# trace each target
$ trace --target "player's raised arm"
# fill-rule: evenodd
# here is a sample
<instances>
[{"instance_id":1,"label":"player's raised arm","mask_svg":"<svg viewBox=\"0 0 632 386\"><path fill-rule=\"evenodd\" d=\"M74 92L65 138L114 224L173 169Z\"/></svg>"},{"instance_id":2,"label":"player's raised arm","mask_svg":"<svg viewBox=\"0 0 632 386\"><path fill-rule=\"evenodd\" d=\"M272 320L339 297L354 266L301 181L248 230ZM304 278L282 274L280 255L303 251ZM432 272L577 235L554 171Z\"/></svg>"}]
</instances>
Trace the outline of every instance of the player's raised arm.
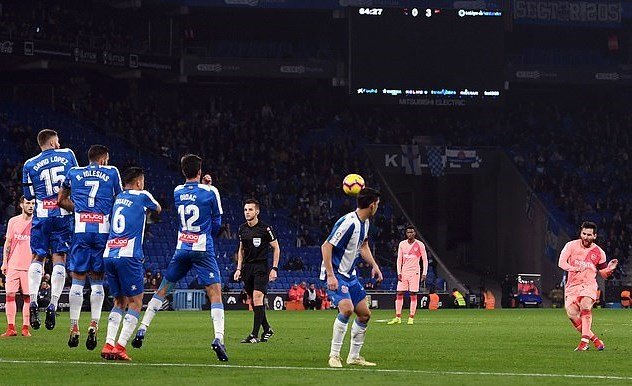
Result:
<instances>
[{"instance_id":1,"label":"player's raised arm","mask_svg":"<svg viewBox=\"0 0 632 386\"><path fill-rule=\"evenodd\" d=\"M579 272L580 270L579 268L572 265L568 262L571 255L571 252L569 247L567 243L560 253L560 256L558 262L558 266L562 269L568 272Z\"/></svg>"},{"instance_id":2,"label":"player's raised arm","mask_svg":"<svg viewBox=\"0 0 632 386\"><path fill-rule=\"evenodd\" d=\"M211 191L215 199L211 201L211 235L215 237L219 234L222 223L222 216L223 212L220 195L218 189L210 185L210 181L210 176L206 175L202 181L209 181L207 185L211 186Z\"/></svg>"},{"instance_id":3,"label":"player's raised arm","mask_svg":"<svg viewBox=\"0 0 632 386\"><path fill-rule=\"evenodd\" d=\"M360 252L361 257L368 263L372 266L372 276L379 282L383 281L383 277L380 268L375 260L369 247L368 240L365 240L362 245Z\"/></svg>"},{"instance_id":4,"label":"player's raised arm","mask_svg":"<svg viewBox=\"0 0 632 386\"><path fill-rule=\"evenodd\" d=\"M604 251L599 248L600 252L600 259L598 264L595 265L600 275L605 279L609 278L617 267L618 265L618 259L613 259L606 263L607 258Z\"/></svg>"},{"instance_id":5,"label":"player's raised arm","mask_svg":"<svg viewBox=\"0 0 632 386\"><path fill-rule=\"evenodd\" d=\"M613 259L607 263L603 263L597 266L597 267L599 270L600 275L605 279L609 278L616 269L618 265L618 261L617 259ZM601 269L599 269L599 268L605 266L605 268Z\"/></svg>"}]
</instances>

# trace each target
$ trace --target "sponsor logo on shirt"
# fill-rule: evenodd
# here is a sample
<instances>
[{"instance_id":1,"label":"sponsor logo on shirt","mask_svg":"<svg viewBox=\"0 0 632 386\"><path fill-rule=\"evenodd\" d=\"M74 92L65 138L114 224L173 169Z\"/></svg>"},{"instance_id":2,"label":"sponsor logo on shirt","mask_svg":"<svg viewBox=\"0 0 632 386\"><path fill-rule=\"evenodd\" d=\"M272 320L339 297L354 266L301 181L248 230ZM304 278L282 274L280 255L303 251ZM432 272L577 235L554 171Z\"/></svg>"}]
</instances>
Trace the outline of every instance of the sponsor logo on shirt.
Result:
<instances>
[{"instance_id":1,"label":"sponsor logo on shirt","mask_svg":"<svg viewBox=\"0 0 632 386\"><path fill-rule=\"evenodd\" d=\"M106 217L102 214L96 213L80 213L80 222L87 223L104 223L104 218Z\"/></svg>"},{"instance_id":2,"label":"sponsor logo on shirt","mask_svg":"<svg viewBox=\"0 0 632 386\"><path fill-rule=\"evenodd\" d=\"M259 247L261 245L262 239L260 238L253 238L253 244L255 247Z\"/></svg>"},{"instance_id":3,"label":"sponsor logo on shirt","mask_svg":"<svg viewBox=\"0 0 632 386\"><path fill-rule=\"evenodd\" d=\"M127 246L129 240L126 238L116 238L108 240L107 244L108 248L113 249L122 248Z\"/></svg>"},{"instance_id":4,"label":"sponsor logo on shirt","mask_svg":"<svg viewBox=\"0 0 632 386\"><path fill-rule=\"evenodd\" d=\"M58 207L57 203L57 199L47 199L49 200L44 200L42 201L42 205L43 209L51 210L53 209L57 209Z\"/></svg>"},{"instance_id":5,"label":"sponsor logo on shirt","mask_svg":"<svg viewBox=\"0 0 632 386\"><path fill-rule=\"evenodd\" d=\"M199 235L198 234L188 233L181 233L179 237L179 241L186 243L193 244L197 243L199 239Z\"/></svg>"},{"instance_id":6,"label":"sponsor logo on shirt","mask_svg":"<svg viewBox=\"0 0 632 386\"><path fill-rule=\"evenodd\" d=\"M14 239L18 241L29 241L30 239L30 235L27 235L15 233L14 235Z\"/></svg>"}]
</instances>

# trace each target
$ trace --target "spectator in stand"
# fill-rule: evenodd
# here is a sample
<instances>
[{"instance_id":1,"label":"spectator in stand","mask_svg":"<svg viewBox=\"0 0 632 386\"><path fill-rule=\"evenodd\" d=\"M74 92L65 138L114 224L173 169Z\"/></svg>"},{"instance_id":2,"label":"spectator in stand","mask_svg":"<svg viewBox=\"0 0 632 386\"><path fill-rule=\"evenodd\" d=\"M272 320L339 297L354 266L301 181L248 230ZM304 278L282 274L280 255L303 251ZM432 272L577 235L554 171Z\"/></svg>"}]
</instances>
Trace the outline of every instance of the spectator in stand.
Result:
<instances>
[{"instance_id":1,"label":"spectator in stand","mask_svg":"<svg viewBox=\"0 0 632 386\"><path fill-rule=\"evenodd\" d=\"M552 307L555 308L559 308L563 307L564 303L564 294L559 284L555 284L557 285L549 292L549 297L552 303Z\"/></svg>"},{"instance_id":2,"label":"spectator in stand","mask_svg":"<svg viewBox=\"0 0 632 386\"><path fill-rule=\"evenodd\" d=\"M299 301L302 301L304 295L306 290L307 290L307 286L305 281L302 281L298 287L297 289L297 293Z\"/></svg>"},{"instance_id":3,"label":"spectator in stand","mask_svg":"<svg viewBox=\"0 0 632 386\"><path fill-rule=\"evenodd\" d=\"M49 305L50 301L50 284L46 281L43 280L40 286L40 289L38 293L38 297L37 301L39 309L44 308L45 308Z\"/></svg>"},{"instance_id":4,"label":"spectator in stand","mask_svg":"<svg viewBox=\"0 0 632 386\"><path fill-rule=\"evenodd\" d=\"M495 302L496 300L494 295L492 291L488 289L484 288L482 291L484 305L485 309L495 309Z\"/></svg>"},{"instance_id":5,"label":"spectator in stand","mask_svg":"<svg viewBox=\"0 0 632 386\"><path fill-rule=\"evenodd\" d=\"M314 284L310 283L309 287L307 289L304 293L303 300L302 298L304 308L307 310L311 309L316 310L320 309L321 305L321 300L318 295Z\"/></svg>"},{"instance_id":6,"label":"spectator in stand","mask_svg":"<svg viewBox=\"0 0 632 386\"><path fill-rule=\"evenodd\" d=\"M322 287L318 289L318 295L321 300L321 309L325 310L326 309L330 309L331 307L331 303L327 294L326 288Z\"/></svg>"},{"instance_id":7,"label":"spectator in stand","mask_svg":"<svg viewBox=\"0 0 632 386\"><path fill-rule=\"evenodd\" d=\"M298 302L299 300L299 296L298 285L294 283L288 292L288 301L294 302Z\"/></svg>"},{"instance_id":8,"label":"spectator in stand","mask_svg":"<svg viewBox=\"0 0 632 386\"><path fill-rule=\"evenodd\" d=\"M150 289L151 282L152 276L151 270L147 269L143 280L145 289Z\"/></svg>"},{"instance_id":9,"label":"spectator in stand","mask_svg":"<svg viewBox=\"0 0 632 386\"><path fill-rule=\"evenodd\" d=\"M453 301L453 304L455 308L465 308L466 306L466 302L464 296L459 292L457 288L453 288L452 291L451 297Z\"/></svg>"},{"instance_id":10,"label":"spectator in stand","mask_svg":"<svg viewBox=\"0 0 632 386\"><path fill-rule=\"evenodd\" d=\"M433 286L430 290L429 297L429 310L436 310L439 308L439 304L440 300L438 294L437 296L436 291L434 287Z\"/></svg>"},{"instance_id":11,"label":"spectator in stand","mask_svg":"<svg viewBox=\"0 0 632 386\"><path fill-rule=\"evenodd\" d=\"M620 295L620 299L621 305L622 307L627 309L631 307L632 303L631 293L629 289L625 288L621 293Z\"/></svg>"}]
</instances>

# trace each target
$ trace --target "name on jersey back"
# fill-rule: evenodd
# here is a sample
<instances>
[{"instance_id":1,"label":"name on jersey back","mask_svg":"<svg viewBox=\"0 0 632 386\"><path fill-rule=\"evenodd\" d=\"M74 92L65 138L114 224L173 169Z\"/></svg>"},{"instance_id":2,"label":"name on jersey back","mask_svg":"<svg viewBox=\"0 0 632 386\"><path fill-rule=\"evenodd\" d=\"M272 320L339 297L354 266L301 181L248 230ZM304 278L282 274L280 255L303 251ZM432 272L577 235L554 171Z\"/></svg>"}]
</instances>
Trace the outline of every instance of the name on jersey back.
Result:
<instances>
[{"instance_id":1,"label":"name on jersey back","mask_svg":"<svg viewBox=\"0 0 632 386\"><path fill-rule=\"evenodd\" d=\"M122 198L117 198L115 201L115 205L123 205L127 207L131 207L133 204L133 202L131 200Z\"/></svg>"},{"instance_id":2,"label":"name on jersey back","mask_svg":"<svg viewBox=\"0 0 632 386\"><path fill-rule=\"evenodd\" d=\"M76 177L78 181L80 181L84 178L92 177L96 177L104 181L105 182L109 181L110 177L110 176L103 172L99 170L84 170L81 175L77 175Z\"/></svg>"},{"instance_id":3,"label":"name on jersey back","mask_svg":"<svg viewBox=\"0 0 632 386\"><path fill-rule=\"evenodd\" d=\"M197 198L195 194L185 193L187 194L180 194L180 200L183 201L196 201Z\"/></svg>"},{"instance_id":4,"label":"name on jersey back","mask_svg":"<svg viewBox=\"0 0 632 386\"><path fill-rule=\"evenodd\" d=\"M33 170L36 171L43 167L56 162L60 163L65 166L67 165L69 161L67 158L60 156L51 156L53 157L46 158L38 162L33 166Z\"/></svg>"}]
</instances>

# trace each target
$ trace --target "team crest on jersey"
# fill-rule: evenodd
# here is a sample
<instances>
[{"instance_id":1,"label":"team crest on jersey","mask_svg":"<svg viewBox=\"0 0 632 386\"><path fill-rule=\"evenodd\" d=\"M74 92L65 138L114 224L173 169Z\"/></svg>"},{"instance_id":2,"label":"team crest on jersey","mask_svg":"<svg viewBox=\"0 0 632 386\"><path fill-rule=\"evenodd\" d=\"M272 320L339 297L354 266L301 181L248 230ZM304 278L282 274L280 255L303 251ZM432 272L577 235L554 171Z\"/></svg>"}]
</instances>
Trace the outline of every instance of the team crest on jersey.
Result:
<instances>
[{"instance_id":1,"label":"team crest on jersey","mask_svg":"<svg viewBox=\"0 0 632 386\"><path fill-rule=\"evenodd\" d=\"M349 292L348 287L343 285L342 287L341 285L341 292L343 293L347 293Z\"/></svg>"},{"instance_id":2,"label":"team crest on jersey","mask_svg":"<svg viewBox=\"0 0 632 386\"><path fill-rule=\"evenodd\" d=\"M126 238L116 238L108 240L107 244L108 248L113 249L122 248L127 246L129 240Z\"/></svg>"},{"instance_id":3,"label":"team crest on jersey","mask_svg":"<svg viewBox=\"0 0 632 386\"><path fill-rule=\"evenodd\" d=\"M51 210L53 209L57 209L58 207L57 203L57 199L51 199L47 200L42 200L42 205L43 209Z\"/></svg>"},{"instance_id":4,"label":"team crest on jersey","mask_svg":"<svg viewBox=\"0 0 632 386\"><path fill-rule=\"evenodd\" d=\"M199 240L199 236L198 234L188 233L181 233L179 239L180 242L194 244L198 242Z\"/></svg>"},{"instance_id":5,"label":"team crest on jersey","mask_svg":"<svg viewBox=\"0 0 632 386\"><path fill-rule=\"evenodd\" d=\"M253 244L255 247L259 247L261 245L262 239L260 238L253 238Z\"/></svg>"},{"instance_id":6,"label":"team crest on jersey","mask_svg":"<svg viewBox=\"0 0 632 386\"><path fill-rule=\"evenodd\" d=\"M104 215L99 213L80 213L80 222L85 223L97 223L101 224L104 223Z\"/></svg>"}]
</instances>

